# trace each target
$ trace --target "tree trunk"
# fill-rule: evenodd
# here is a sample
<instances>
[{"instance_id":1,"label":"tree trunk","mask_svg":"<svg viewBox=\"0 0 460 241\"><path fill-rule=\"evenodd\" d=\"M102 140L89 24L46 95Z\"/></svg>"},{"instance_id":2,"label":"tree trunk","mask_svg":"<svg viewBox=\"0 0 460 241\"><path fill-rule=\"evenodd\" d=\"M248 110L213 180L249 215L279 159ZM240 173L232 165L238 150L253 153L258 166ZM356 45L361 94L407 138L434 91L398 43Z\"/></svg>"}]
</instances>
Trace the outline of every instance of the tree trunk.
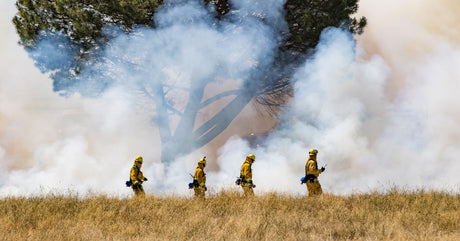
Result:
<instances>
[{"instance_id":1,"label":"tree trunk","mask_svg":"<svg viewBox=\"0 0 460 241\"><path fill-rule=\"evenodd\" d=\"M178 156L187 154L196 150L206 145L226 129L230 124L251 100L252 98L245 95L242 91L229 103L220 111L209 120L195 130L193 128L196 116L201 107L201 98L203 93L202 90L190 96L193 98L190 100L184 113L188 113L182 117L179 125L176 129L174 135L170 135L171 132L169 124L164 122L167 118L166 108L158 106L156 110L163 110L158 112L158 120L157 120L160 131L160 135L162 148L161 153L161 160L164 165L169 166ZM197 104L196 100L200 100Z\"/></svg>"}]
</instances>

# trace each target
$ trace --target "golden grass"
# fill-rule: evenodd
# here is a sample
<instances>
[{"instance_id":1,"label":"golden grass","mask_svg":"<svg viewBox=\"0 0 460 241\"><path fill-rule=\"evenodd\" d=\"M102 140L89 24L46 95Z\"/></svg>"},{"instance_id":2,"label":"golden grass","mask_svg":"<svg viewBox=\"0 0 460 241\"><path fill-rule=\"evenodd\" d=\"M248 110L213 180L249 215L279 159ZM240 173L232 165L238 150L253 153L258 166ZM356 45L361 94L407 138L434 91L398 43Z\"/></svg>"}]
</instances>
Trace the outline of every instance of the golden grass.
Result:
<instances>
[{"instance_id":1,"label":"golden grass","mask_svg":"<svg viewBox=\"0 0 460 241\"><path fill-rule=\"evenodd\" d=\"M70 195L49 195L45 197L33 197L29 198L11 197L0 199L0 240L460 240L460 195L440 192L431 192L417 191L409 192L393 191L385 194L377 193L340 196L326 194L319 197L295 197L271 193L249 199L241 197L238 191L231 190L215 194L205 200L198 200L181 197L167 197L161 198L149 196L143 199L120 199L103 196L97 196L86 198L77 198Z\"/></svg>"}]
</instances>

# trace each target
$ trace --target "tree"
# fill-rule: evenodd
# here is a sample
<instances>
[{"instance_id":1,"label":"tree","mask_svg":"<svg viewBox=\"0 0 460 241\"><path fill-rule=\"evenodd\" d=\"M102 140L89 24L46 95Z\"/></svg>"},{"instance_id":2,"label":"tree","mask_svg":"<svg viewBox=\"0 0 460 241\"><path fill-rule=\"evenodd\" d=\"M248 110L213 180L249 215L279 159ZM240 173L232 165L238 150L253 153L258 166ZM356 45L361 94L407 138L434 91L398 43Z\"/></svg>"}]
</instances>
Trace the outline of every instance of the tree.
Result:
<instances>
[{"instance_id":1,"label":"tree","mask_svg":"<svg viewBox=\"0 0 460 241\"><path fill-rule=\"evenodd\" d=\"M207 144L223 131L252 99L265 106L275 115L292 94L291 85L291 78L296 68L308 58L310 49L314 48L318 42L321 31L328 26L342 27L353 33L360 33L366 25L366 18L357 19L350 16L358 10L358 0L287 0L284 5L285 19L289 30L279 30L282 37L277 44L276 54L268 66L256 66L252 68L263 68L248 77L252 81L245 81L241 89L225 91L202 102L204 90L208 82L205 81L189 93L189 99L183 112L174 109L166 100L165 93L175 86L168 86L164 84L154 85L147 83L139 84L138 89L155 103L157 116L155 121L159 128L162 145L162 162L167 163L173 160L173 155L188 153ZM116 26L123 32L128 33L141 26L154 29L156 24L152 20L158 7L166 8L170 6L161 0L19 0L15 3L19 11L13 20L21 40L21 44L30 50L35 49L40 41L61 36L73 56L64 67L54 67L44 60L42 71L52 71L54 91L64 91L68 94L82 90L71 87L76 83L82 82L81 74L89 64L99 62L101 57L98 53L117 34L104 32L105 27ZM197 113L208 105L228 96L235 96L218 113L194 130ZM204 0L203 4L215 8L215 22L231 21L232 5L228 0ZM172 129L167 117L174 114L178 115L180 120L175 130ZM104 91L103 87L82 94L89 95L97 95ZM262 24L266 20L264 15L258 16ZM105 86L109 86L111 80L108 78Z\"/></svg>"}]
</instances>

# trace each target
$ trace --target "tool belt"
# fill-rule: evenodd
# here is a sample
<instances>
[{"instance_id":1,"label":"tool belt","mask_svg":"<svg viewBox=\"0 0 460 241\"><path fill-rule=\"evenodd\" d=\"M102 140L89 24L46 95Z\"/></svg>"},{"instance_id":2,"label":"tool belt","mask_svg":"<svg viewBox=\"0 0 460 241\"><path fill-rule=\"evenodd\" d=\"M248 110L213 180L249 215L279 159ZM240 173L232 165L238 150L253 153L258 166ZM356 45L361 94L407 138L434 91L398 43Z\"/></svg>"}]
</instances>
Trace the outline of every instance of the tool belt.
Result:
<instances>
[{"instance_id":1,"label":"tool belt","mask_svg":"<svg viewBox=\"0 0 460 241\"><path fill-rule=\"evenodd\" d=\"M241 186L246 187L248 187L253 188L254 186L255 185L251 182L253 181L247 181L244 177L241 181Z\"/></svg>"},{"instance_id":2,"label":"tool belt","mask_svg":"<svg viewBox=\"0 0 460 241\"><path fill-rule=\"evenodd\" d=\"M139 190L143 189L142 185L142 181L138 181L138 183L136 184L132 184L132 188L135 190Z\"/></svg>"},{"instance_id":3,"label":"tool belt","mask_svg":"<svg viewBox=\"0 0 460 241\"><path fill-rule=\"evenodd\" d=\"M309 174L310 175L306 175L306 182L313 183L317 180L317 177L315 175Z\"/></svg>"}]
</instances>

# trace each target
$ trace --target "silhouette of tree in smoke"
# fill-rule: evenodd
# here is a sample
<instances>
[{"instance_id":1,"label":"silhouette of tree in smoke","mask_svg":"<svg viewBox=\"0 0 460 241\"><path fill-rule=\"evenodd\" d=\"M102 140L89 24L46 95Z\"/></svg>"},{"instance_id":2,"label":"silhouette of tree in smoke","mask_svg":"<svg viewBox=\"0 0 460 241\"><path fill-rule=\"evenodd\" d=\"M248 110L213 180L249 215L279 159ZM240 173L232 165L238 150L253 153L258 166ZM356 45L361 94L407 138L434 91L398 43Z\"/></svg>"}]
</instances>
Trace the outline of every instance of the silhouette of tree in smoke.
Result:
<instances>
[{"instance_id":1,"label":"silhouette of tree in smoke","mask_svg":"<svg viewBox=\"0 0 460 241\"><path fill-rule=\"evenodd\" d=\"M202 102L206 82L189 94L189 99L183 112L176 110L168 102L164 96L167 91L177 87L164 85L154 88L146 84L138 87L144 95L155 102L157 118L155 120L159 127L162 144L162 162L173 161L173 155L188 153L207 144L228 127L232 121L252 99L269 108L272 113L276 114L278 110L292 94L291 85L291 78L296 68L308 58L310 50L317 45L321 31L326 27L333 26L345 28L354 33L360 33L366 25L366 18L357 19L350 16L358 10L358 0L287 0L284 6L286 21L290 32L279 33L284 37L279 40L276 55L268 68L257 71L257 75L250 76L251 81L245 81L241 89L225 91ZM64 36L67 40L61 43L68 45L74 56L63 68L46 66L46 70L52 72L54 91L69 94L80 91L84 95L96 95L104 91L104 88L110 85L110 79L98 79L107 82L97 88L86 88L86 93L74 87L75 83L86 81L78 77L89 63L97 63L99 57L98 53L116 34L104 32L104 26L118 26L123 32L128 33L139 26L155 28L153 17L158 7L166 7L162 0L37 0L18 0L16 4L18 12L13 21L21 40L21 44L29 49L34 49L39 41L48 38L54 33ZM235 97L216 114L200 126L194 129L197 113L208 105L229 96ZM215 21L221 21L231 14L232 6L228 0L203 0L207 6L216 6ZM174 132L166 117L174 114L181 117ZM265 16L260 16L262 23Z\"/></svg>"}]
</instances>

